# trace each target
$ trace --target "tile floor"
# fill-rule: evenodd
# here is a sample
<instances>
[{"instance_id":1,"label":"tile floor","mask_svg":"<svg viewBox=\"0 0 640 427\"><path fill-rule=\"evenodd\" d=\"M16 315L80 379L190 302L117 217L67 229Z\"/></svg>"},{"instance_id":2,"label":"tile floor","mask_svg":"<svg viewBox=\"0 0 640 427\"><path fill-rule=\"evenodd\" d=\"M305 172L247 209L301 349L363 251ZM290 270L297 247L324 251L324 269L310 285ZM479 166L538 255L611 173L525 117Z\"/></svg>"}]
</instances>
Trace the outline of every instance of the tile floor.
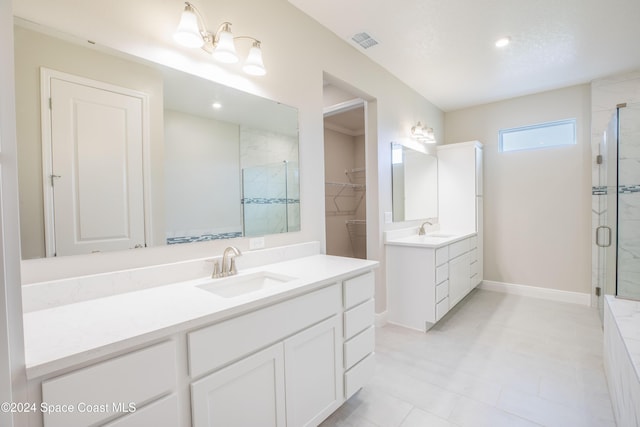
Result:
<instances>
[{"instance_id":1,"label":"tile floor","mask_svg":"<svg viewBox=\"0 0 640 427\"><path fill-rule=\"evenodd\" d=\"M327 419L321 426L360 427L443 427L449 426L490 427L547 426L570 427L600 427L615 426L602 360L602 330L597 311L586 307L481 290L475 290L426 334L390 325L378 329L376 348L377 371L370 383Z\"/></svg>"}]
</instances>

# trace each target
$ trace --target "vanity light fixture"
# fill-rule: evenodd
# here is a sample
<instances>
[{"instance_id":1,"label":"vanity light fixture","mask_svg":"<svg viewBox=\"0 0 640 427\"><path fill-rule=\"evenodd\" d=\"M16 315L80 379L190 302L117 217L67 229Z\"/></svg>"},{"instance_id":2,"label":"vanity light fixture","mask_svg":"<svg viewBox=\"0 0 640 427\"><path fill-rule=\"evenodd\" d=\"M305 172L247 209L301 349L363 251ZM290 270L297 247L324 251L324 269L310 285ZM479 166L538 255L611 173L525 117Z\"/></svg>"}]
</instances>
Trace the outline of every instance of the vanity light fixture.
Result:
<instances>
[{"instance_id":1,"label":"vanity light fixture","mask_svg":"<svg viewBox=\"0 0 640 427\"><path fill-rule=\"evenodd\" d=\"M251 75L261 76L267 74L262 58L261 44L259 40L249 36L242 36L234 37L231 31L231 23L223 22L215 33L207 30L203 17L193 4L186 2L177 30L174 35L174 40L186 47L193 48L201 48L212 55L216 60L226 63L236 63L239 59L235 47L235 39L247 39L252 40L252 45L243 66L244 72Z\"/></svg>"},{"instance_id":2,"label":"vanity light fixture","mask_svg":"<svg viewBox=\"0 0 640 427\"><path fill-rule=\"evenodd\" d=\"M435 136L432 128L427 127L422 125L420 121L416 125L411 128L411 137L415 139L424 143L436 143Z\"/></svg>"}]
</instances>

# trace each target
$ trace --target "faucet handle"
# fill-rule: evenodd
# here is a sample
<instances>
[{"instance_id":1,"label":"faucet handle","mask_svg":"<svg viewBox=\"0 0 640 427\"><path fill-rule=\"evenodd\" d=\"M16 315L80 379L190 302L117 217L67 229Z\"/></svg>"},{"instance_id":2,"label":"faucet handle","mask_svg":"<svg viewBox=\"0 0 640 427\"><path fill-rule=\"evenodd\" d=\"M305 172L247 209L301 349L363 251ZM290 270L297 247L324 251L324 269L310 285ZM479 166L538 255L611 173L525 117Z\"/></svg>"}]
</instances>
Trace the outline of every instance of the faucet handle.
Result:
<instances>
[{"instance_id":1,"label":"faucet handle","mask_svg":"<svg viewBox=\"0 0 640 427\"><path fill-rule=\"evenodd\" d=\"M217 259L213 261L214 263L213 272L211 277L214 278L219 278L220 276L220 265Z\"/></svg>"}]
</instances>

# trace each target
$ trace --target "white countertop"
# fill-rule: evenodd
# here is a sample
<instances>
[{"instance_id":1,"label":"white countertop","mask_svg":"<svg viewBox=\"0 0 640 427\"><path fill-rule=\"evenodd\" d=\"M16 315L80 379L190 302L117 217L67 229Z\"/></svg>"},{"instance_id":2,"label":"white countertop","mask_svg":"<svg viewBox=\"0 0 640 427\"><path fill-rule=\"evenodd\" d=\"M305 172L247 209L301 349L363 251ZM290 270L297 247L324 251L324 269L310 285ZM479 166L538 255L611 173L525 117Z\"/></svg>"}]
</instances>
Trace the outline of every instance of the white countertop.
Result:
<instances>
[{"instance_id":1,"label":"white countertop","mask_svg":"<svg viewBox=\"0 0 640 427\"><path fill-rule=\"evenodd\" d=\"M625 344L637 376L640 378L640 301L630 300L615 297L611 295L605 295L619 331Z\"/></svg>"},{"instance_id":2,"label":"white countertop","mask_svg":"<svg viewBox=\"0 0 640 427\"><path fill-rule=\"evenodd\" d=\"M472 236L476 234L475 232L468 232L464 233L456 232L448 232L438 231L422 235L414 234L407 236L391 238L386 240L385 244L389 245L418 247L435 248L441 247Z\"/></svg>"},{"instance_id":3,"label":"white countertop","mask_svg":"<svg viewBox=\"0 0 640 427\"><path fill-rule=\"evenodd\" d=\"M362 273L377 266L377 261L319 255L306 257L239 271L239 276L263 271L296 278L294 280L233 298L223 298L196 286L212 280L204 278L146 289L31 312L24 314L24 331L27 377L31 379L164 338L174 333L185 331L284 300L334 282L346 276Z\"/></svg>"}]
</instances>

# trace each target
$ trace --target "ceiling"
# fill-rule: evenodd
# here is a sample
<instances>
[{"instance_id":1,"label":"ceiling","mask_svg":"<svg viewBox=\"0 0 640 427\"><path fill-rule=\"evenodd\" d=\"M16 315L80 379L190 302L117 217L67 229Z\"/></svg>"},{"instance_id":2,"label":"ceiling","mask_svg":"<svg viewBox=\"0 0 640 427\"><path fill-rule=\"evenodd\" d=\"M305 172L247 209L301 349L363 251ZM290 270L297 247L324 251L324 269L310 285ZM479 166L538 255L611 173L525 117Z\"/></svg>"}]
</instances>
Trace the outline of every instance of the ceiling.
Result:
<instances>
[{"instance_id":1,"label":"ceiling","mask_svg":"<svg viewBox=\"0 0 640 427\"><path fill-rule=\"evenodd\" d=\"M640 68L640 0L397 0L393 1L371 0L288 0L294 5L342 38L393 74L444 111L449 111L528 94L589 82L597 78ZM377 41L377 45L365 49L351 40L354 35L364 31ZM495 40L505 36L511 37L511 43L505 48L495 48Z\"/></svg>"}]
</instances>

